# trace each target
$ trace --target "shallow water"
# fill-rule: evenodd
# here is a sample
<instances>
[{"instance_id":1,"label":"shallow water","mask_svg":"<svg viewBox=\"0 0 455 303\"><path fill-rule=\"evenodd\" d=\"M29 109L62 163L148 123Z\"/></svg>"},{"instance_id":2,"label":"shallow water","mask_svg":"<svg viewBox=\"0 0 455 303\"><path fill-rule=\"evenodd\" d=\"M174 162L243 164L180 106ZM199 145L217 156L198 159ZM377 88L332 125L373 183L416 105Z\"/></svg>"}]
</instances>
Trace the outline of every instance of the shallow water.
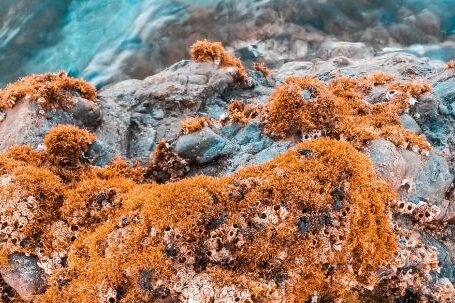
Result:
<instances>
[{"instance_id":1,"label":"shallow water","mask_svg":"<svg viewBox=\"0 0 455 303\"><path fill-rule=\"evenodd\" d=\"M263 21L269 6L284 13L280 16L286 22L303 26L310 26L328 35L332 35L341 40L359 40L355 33L359 30L358 23L384 26L413 24L422 12L429 12L437 18L437 29L421 41L419 36L415 37L405 32L396 38L401 46L413 45L411 51L445 60L455 57L455 52L451 47L439 46L442 41L451 40L451 35L455 33L455 0L406 0L402 1L362 0L341 0L328 1L320 0L292 1L264 0L260 1L248 0L225 1L213 0L192 1L188 0L76 0L0 0L0 86L25 74L64 70L75 76L86 78L99 86L128 77L142 78L188 55L184 49L190 44L189 32L195 32L193 39L207 37L223 40L243 40L249 28L232 30L232 25L256 18L260 29L270 21ZM179 32L179 25L186 26L186 31ZM399 28L392 31L406 30Z\"/></svg>"}]
</instances>

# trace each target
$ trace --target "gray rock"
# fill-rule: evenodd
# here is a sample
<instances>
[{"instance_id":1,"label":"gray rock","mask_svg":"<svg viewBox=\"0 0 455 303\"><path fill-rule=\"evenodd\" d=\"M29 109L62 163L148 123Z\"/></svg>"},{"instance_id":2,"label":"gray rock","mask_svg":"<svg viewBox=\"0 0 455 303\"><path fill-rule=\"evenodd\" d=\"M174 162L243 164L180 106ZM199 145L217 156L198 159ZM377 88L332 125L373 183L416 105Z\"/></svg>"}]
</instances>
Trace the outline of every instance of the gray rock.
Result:
<instances>
[{"instance_id":1,"label":"gray rock","mask_svg":"<svg viewBox=\"0 0 455 303\"><path fill-rule=\"evenodd\" d=\"M230 123L220 128L219 131L220 135L229 139L233 139L234 137L239 131L242 127L240 124L236 123Z\"/></svg>"},{"instance_id":2,"label":"gray rock","mask_svg":"<svg viewBox=\"0 0 455 303\"><path fill-rule=\"evenodd\" d=\"M420 97L414 108L415 112L419 115L414 115L416 121L422 129L423 132L433 146L440 148L448 147L450 141L453 137L455 124L455 120L453 116L443 114L440 109L440 99L434 94L427 94Z\"/></svg>"},{"instance_id":3,"label":"gray rock","mask_svg":"<svg viewBox=\"0 0 455 303\"><path fill-rule=\"evenodd\" d=\"M417 134L421 134L422 132L422 130L413 117L408 114L405 113L400 116L400 120L402 127L412 132Z\"/></svg>"},{"instance_id":4,"label":"gray rock","mask_svg":"<svg viewBox=\"0 0 455 303\"><path fill-rule=\"evenodd\" d=\"M433 90L434 94L438 96L442 101L445 105L449 105L455 102L455 79L448 79L448 80L436 83L433 87Z\"/></svg>"},{"instance_id":5,"label":"gray rock","mask_svg":"<svg viewBox=\"0 0 455 303\"><path fill-rule=\"evenodd\" d=\"M208 127L204 127L203 129L195 133L181 136L178 138L175 144L175 149L178 154L199 164L206 164L220 157L230 155L236 151L239 148L231 142L215 133L213 130Z\"/></svg>"},{"instance_id":6,"label":"gray rock","mask_svg":"<svg viewBox=\"0 0 455 303\"><path fill-rule=\"evenodd\" d=\"M405 174L404 178L411 182L415 179L416 176L419 171L419 167L421 166L421 157L416 153L412 151L408 150L403 150L402 149L401 154L405 162Z\"/></svg>"},{"instance_id":7,"label":"gray rock","mask_svg":"<svg viewBox=\"0 0 455 303\"><path fill-rule=\"evenodd\" d=\"M353 59L363 59L371 57L375 54L372 48L360 42L347 42L333 41L329 40L321 44L320 48L317 53L318 57L324 60L328 60L330 58L341 56Z\"/></svg>"},{"instance_id":8,"label":"gray rock","mask_svg":"<svg viewBox=\"0 0 455 303\"><path fill-rule=\"evenodd\" d=\"M24 101L18 102L14 108L5 111L6 115L4 119L0 122L0 150L6 149L14 145L21 145L25 144L36 148L41 143L44 136L50 129L58 124L73 124L83 128L91 128L94 124L99 123L98 106L87 100L80 98L77 103L74 112L70 111L56 110L45 112L39 108L37 104ZM86 105L81 105L83 103Z\"/></svg>"},{"instance_id":9,"label":"gray rock","mask_svg":"<svg viewBox=\"0 0 455 303\"><path fill-rule=\"evenodd\" d=\"M381 139L376 139L378 140L373 140L368 143L366 152L372 161L379 176L389 183L393 188L398 189L405 175L405 162L401 154L394 144L388 141Z\"/></svg>"},{"instance_id":10,"label":"gray rock","mask_svg":"<svg viewBox=\"0 0 455 303\"><path fill-rule=\"evenodd\" d=\"M247 165L257 165L270 161L278 155L283 153L292 147L294 145L290 142L282 141L277 141L279 142L274 142L271 146L258 153L251 157L251 158L247 163Z\"/></svg>"},{"instance_id":11,"label":"gray rock","mask_svg":"<svg viewBox=\"0 0 455 303\"><path fill-rule=\"evenodd\" d=\"M229 86L233 84L233 77L227 69L221 69L210 63L198 63L190 61L181 61L161 72L142 80L127 80L107 87L99 92L99 101L104 115L103 122L96 132L97 136L111 150L104 155L115 154L130 158L136 158L142 161L147 161L156 142L162 138L166 139L170 142L176 140L179 134L181 121L190 116L195 116L214 106L216 102L220 108L224 105L220 112L224 111L227 104L217 97ZM111 159L105 159L101 162L109 161Z\"/></svg>"},{"instance_id":12,"label":"gray rock","mask_svg":"<svg viewBox=\"0 0 455 303\"><path fill-rule=\"evenodd\" d=\"M454 177L450 171L449 166L446 160L432 151L428 159L424 161L415 178L414 185L410 196L410 200L416 202L420 200L435 201L439 201L443 199L453 181Z\"/></svg>"},{"instance_id":13,"label":"gray rock","mask_svg":"<svg viewBox=\"0 0 455 303\"><path fill-rule=\"evenodd\" d=\"M416 22L419 29L426 33L434 36L438 36L441 34L440 29L441 31L440 26L441 26L439 17L433 12L432 11L428 9L424 9L417 15L417 19Z\"/></svg>"},{"instance_id":14,"label":"gray rock","mask_svg":"<svg viewBox=\"0 0 455 303\"><path fill-rule=\"evenodd\" d=\"M9 256L9 263L0 269L1 275L4 281L18 293L23 300L30 300L33 295L39 294L44 292L47 286L47 278L43 269L38 266L38 258L34 256L27 256L21 253L14 253Z\"/></svg>"},{"instance_id":15,"label":"gray rock","mask_svg":"<svg viewBox=\"0 0 455 303\"><path fill-rule=\"evenodd\" d=\"M268 147L273 143L273 140L264 135L259 127L258 123L249 123L238 132L233 139L233 141L240 146L242 151L250 154L254 154L259 152Z\"/></svg>"},{"instance_id":16,"label":"gray rock","mask_svg":"<svg viewBox=\"0 0 455 303\"><path fill-rule=\"evenodd\" d=\"M100 124L102 119L102 115L101 110L98 104L92 101L79 97L76 98L76 103L71 110L71 112L76 119L82 122L84 126L91 127L95 127Z\"/></svg>"},{"instance_id":17,"label":"gray rock","mask_svg":"<svg viewBox=\"0 0 455 303\"><path fill-rule=\"evenodd\" d=\"M276 76L277 80L284 81L285 78L291 76L301 77L308 76L312 71L314 66L313 63L309 62L299 61L292 61L282 65L277 71Z\"/></svg>"}]
</instances>

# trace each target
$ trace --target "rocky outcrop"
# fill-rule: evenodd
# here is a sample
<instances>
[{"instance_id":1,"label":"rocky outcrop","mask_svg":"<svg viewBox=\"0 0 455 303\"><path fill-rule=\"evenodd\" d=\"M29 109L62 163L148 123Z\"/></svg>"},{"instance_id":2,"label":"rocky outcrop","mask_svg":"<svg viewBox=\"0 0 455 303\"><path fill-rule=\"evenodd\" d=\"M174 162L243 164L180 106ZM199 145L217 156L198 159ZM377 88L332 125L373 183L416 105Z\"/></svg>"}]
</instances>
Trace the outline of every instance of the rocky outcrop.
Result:
<instances>
[{"instance_id":1,"label":"rocky outcrop","mask_svg":"<svg viewBox=\"0 0 455 303\"><path fill-rule=\"evenodd\" d=\"M39 149L44 149L40 144L44 135L56 124L73 124L89 129L96 134L97 140L84 155L84 160L98 166L106 166L117 154L130 161L147 162L161 139L166 139L170 149L189 162L189 175L203 174L217 176L224 176L249 166L262 164L291 149L301 140L309 140L322 134L307 134L308 136L279 138L273 137L265 131L262 117L253 117L245 123L229 120L229 102L235 98L246 104L260 106L265 104L274 90L289 76L301 77L313 75L325 82L340 76L359 77L376 72L382 72L393 76L399 81L419 81L431 83L433 90L418 97L415 104L399 117L404 128L417 134L424 134L432 145L432 151L420 150L414 146L396 146L388 140L380 139L370 141L362 152L372 160L378 175L398 191L400 199L410 203L418 210L423 204L440 209L440 216L435 219L440 229L429 228L427 222L412 230L429 245L435 246L442 268L440 276L454 282L455 255L454 226L455 197L453 185L454 175L454 95L451 88L455 73L438 62L403 52L374 53L372 49L361 44L331 42L320 46L322 60L288 62L272 70L272 76L266 78L261 72L249 70L249 83L236 83L233 69L218 68L215 64L181 61L159 73L141 80L126 80L104 87L93 102L77 96L77 102L71 111L43 111L35 104L22 100L14 108L4 111L6 117L0 124L0 151L15 145L27 144ZM25 261L17 261L18 268L2 271L3 280L13 288L24 298L41 291L45 281L32 256L23 257ZM375 104L390 101L391 93L387 88L378 86L373 88L365 97L365 101ZM205 117L210 123L191 133L181 132L181 122L190 117ZM24 272L34 275L29 282ZM308 156L306 151L301 151L303 157ZM410 214L418 216L417 211Z\"/></svg>"}]
</instances>

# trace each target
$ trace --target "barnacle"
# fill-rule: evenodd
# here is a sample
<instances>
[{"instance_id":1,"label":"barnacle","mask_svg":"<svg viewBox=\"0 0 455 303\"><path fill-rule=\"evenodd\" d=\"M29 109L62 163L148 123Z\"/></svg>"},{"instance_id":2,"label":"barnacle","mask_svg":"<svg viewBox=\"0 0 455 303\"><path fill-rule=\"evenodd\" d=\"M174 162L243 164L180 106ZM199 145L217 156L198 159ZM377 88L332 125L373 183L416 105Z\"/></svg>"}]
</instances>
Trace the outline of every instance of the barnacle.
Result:
<instances>
[{"instance_id":1,"label":"barnacle","mask_svg":"<svg viewBox=\"0 0 455 303\"><path fill-rule=\"evenodd\" d=\"M243 65L239 58L233 56L229 54L220 42L213 42L206 40L201 40L203 41L198 41L191 46L191 57L194 61L201 62L212 62L221 67L229 67L234 69L235 75L236 80L242 83L246 82L248 78L248 73L246 69Z\"/></svg>"},{"instance_id":2,"label":"barnacle","mask_svg":"<svg viewBox=\"0 0 455 303\"><path fill-rule=\"evenodd\" d=\"M179 156L170 146L165 139L161 139L158 143L151 157L151 159L144 173L145 178L150 178L154 181L161 183L169 181L175 181L183 178L185 174L189 171L189 165L187 161Z\"/></svg>"},{"instance_id":3,"label":"barnacle","mask_svg":"<svg viewBox=\"0 0 455 303\"><path fill-rule=\"evenodd\" d=\"M391 82L394 78L381 74L373 74L372 76L355 79L341 77L335 78L326 85L319 80L312 77L297 78L293 77L287 78L284 84L278 87L269 98L265 114L266 130L272 134L282 136L305 134L318 132L333 138L347 140L357 147L361 146L367 141L378 138L384 138L400 146L417 146L422 149L429 150L431 146L423 137L412 133L402 128L400 124L399 115L409 107L410 99L430 90L428 84L402 83L391 83L388 88L398 91L389 102L383 102L372 104L367 103L363 98L374 86L381 85Z\"/></svg>"},{"instance_id":4,"label":"barnacle","mask_svg":"<svg viewBox=\"0 0 455 303\"><path fill-rule=\"evenodd\" d=\"M396 241L389 219L389 204L396 199L395 193L375 175L372 163L349 144L324 138L303 143L266 164L246 168L231 176L220 178L198 176L164 184L140 184L152 170L167 173L172 179L175 155L165 141L161 141L148 167L138 170L117 159L107 168L88 167L82 171L76 171L80 176L69 181L53 173L55 166L67 164L52 159L55 155L74 158L94 139L84 131L72 129L69 137L67 126L59 126L46 139L49 150L35 155L30 148L15 148L1 155L18 164L5 168L5 174L11 175L11 181L0 189L1 198L12 206L2 207L4 213L22 203L35 205L27 214L29 221L18 232L18 240L13 241L13 235L6 235L7 240L0 245L3 255L16 250L25 251L19 244L24 238L29 244L25 250L32 254L40 247L39 257L47 262L50 275L49 287L44 294L35 296L35 302L97 302L114 298L116 302L145 302L159 298L187 300L192 296L201 296L204 285L211 285L213 292L203 295L208 301L229 295L245 302L252 300L298 301L317 294L329 298L350 298L352 293L376 284L380 269L393 261ZM55 135L60 133L63 144L57 153L54 149ZM178 287L186 282L194 293L185 292ZM66 257L64 267L60 258L51 257L56 252ZM144 178L139 178L129 170L145 173ZM67 154L68 146L78 152ZM11 216L6 225L15 223ZM33 238L37 232L41 237Z\"/></svg>"},{"instance_id":5,"label":"barnacle","mask_svg":"<svg viewBox=\"0 0 455 303\"><path fill-rule=\"evenodd\" d=\"M56 74L47 74L33 75L22 78L15 82L7 85L6 87L0 90L0 110L11 108L19 101L24 98L30 101L35 102L41 107L46 110L55 109L68 109L74 105L74 100L73 93L77 92L83 97L89 100L94 100L96 96L96 90L92 85L80 79L68 77L64 71Z\"/></svg>"}]
</instances>

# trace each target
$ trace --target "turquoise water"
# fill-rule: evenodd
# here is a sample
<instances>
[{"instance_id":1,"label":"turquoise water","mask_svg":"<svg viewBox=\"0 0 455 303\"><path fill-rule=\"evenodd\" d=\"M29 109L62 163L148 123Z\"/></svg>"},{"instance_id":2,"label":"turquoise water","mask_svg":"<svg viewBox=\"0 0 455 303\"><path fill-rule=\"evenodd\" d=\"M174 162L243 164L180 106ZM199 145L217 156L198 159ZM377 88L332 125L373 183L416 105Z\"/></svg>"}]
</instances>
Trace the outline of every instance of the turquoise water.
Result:
<instances>
[{"instance_id":1,"label":"turquoise water","mask_svg":"<svg viewBox=\"0 0 455 303\"><path fill-rule=\"evenodd\" d=\"M100 86L116 80L113 76L120 69L127 75L142 77L168 63L168 51L159 47L164 43L169 46L169 39L179 38L178 25L191 21L191 16L209 7L224 6L220 16L224 23L210 23L205 27L195 26L195 30L202 31L201 35L209 36L212 31L222 32L222 26L229 23L230 13L234 20L236 16L252 12L253 17L255 11L267 6L280 10L280 5L287 9L293 2L304 6L304 10L291 13L291 21L299 25L308 24L322 31L331 31L327 26L327 18L346 18L346 24L355 19L362 19L367 13L375 16L387 25L402 21L403 8L397 10L397 3L409 10L417 13L424 10L431 10L440 20L441 33L436 40L455 33L455 0L428 1L424 0L383 1L379 0L335 0L331 1L311 0L296 1L250 0L225 1L213 0L102 0L0 0L0 86L25 74L64 70L75 76L83 77ZM149 66L142 71L135 63L130 66L136 71L128 70L129 60L136 58L135 53L140 53L145 63L148 57L157 63L153 66ZM311 4L318 9L311 12L305 10L305 4ZM211 21L217 20L217 9L213 9ZM181 58L183 51L171 58ZM162 57L164 64L159 64Z\"/></svg>"}]
</instances>

